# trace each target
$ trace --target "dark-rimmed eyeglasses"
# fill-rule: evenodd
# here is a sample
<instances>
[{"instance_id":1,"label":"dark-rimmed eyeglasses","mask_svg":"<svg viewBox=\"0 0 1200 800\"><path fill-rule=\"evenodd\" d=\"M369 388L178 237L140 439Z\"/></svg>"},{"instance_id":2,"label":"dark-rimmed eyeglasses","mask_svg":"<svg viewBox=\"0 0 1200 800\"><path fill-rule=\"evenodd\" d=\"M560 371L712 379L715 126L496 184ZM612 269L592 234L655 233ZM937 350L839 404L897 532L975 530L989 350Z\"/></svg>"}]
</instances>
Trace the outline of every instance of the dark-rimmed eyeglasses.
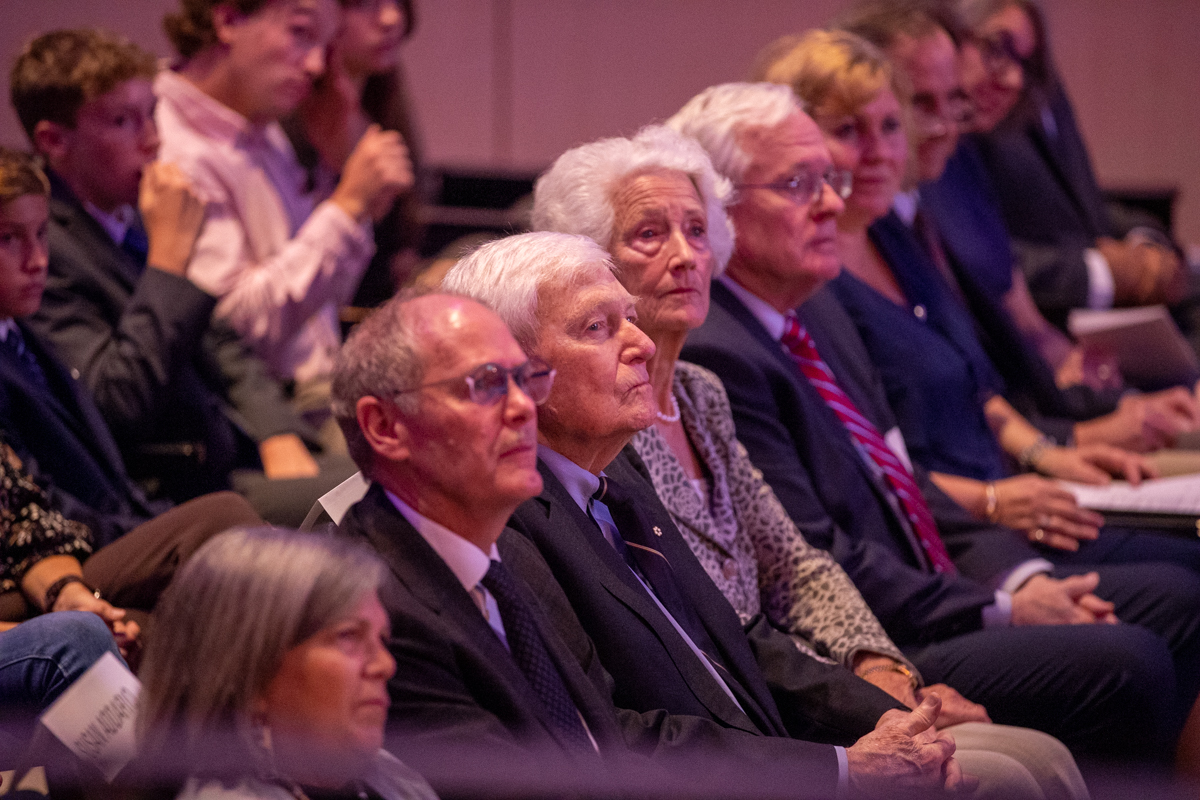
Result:
<instances>
[{"instance_id":1,"label":"dark-rimmed eyeglasses","mask_svg":"<svg viewBox=\"0 0 1200 800\"><path fill-rule=\"evenodd\" d=\"M495 363L483 364L467 375L429 383L396 393L402 395L441 385L452 385L465 386L465 395L474 403L481 405L492 405L508 394L510 380L537 405L543 404L549 395L557 372L540 359L533 358L511 369Z\"/></svg>"},{"instance_id":2,"label":"dark-rimmed eyeglasses","mask_svg":"<svg viewBox=\"0 0 1200 800\"><path fill-rule=\"evenodd\" d=\"M996 75L1004 73L1007 69L1016 66L1026 73L1030 72L1033 56L1023 57L1018 53L1014 36L1008 31L1000 31L987 37L977 36L971 38L979 50L983 64L989 74Z\"/></svg>"},{"instance_id":3,"label":"dark-rimmed eyeglasses","mask_svg":"<svg viewBox=\"0 0 1200 800\"><path fill-rule=\"evenodd\" d=\"M852 172L831 167L822 172L801 172L787 179L773 182L752 184L748 183L736 184L734 188L739 191L745 189L766 189L782 194L796 204L809 204L819 202L826 184L843 200L849 197L852 191L853 183Z\"/></svg>"}]
</instances>

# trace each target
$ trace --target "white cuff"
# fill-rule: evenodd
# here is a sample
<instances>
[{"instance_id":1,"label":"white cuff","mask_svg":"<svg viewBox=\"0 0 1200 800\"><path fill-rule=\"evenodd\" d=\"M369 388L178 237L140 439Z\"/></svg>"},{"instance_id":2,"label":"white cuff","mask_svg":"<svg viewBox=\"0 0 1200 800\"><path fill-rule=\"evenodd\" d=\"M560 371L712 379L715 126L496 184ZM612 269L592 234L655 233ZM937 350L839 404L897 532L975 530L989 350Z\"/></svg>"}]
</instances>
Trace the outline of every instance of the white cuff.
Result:
<instances>
[{"instance_id":1,"label":"white cuff","mask_svg":"<svg viewBox=\"0 0 1200 800\"><path fill-rule=\"evenodd\" d=\"M1017 565L1004 577L999 586L1000 590L1010 594L1016 593L1029 579L1038 574L1053 572L1053 564L1044 558L1034 558Z\"/></svg>"},{"instance_id":2,"label":"white cuff","mask_svg":"<svg viewBox=\"0 0 1200 800\"><path fill-rule=\"evenodd\" d=\"M1011 626L1012 608L1012 596L1007 592L998 589L995 593L995 603L982 609L982 624L985 629L992 628L1007 627Z\"/></svg>"},{"instance_id":3,"label":"white cuff","mask_svg":"<svg viewBox=\"0 0 1200 800\"><path fill-rule=\"evenodd\" d=\"M1089 248L1083 251L1083 259L1087 268L1088 276L1088 286L1087 307L1093 309L1110 309L1113 304L1115 289L1115 285L1111 270L1106 259L1097 249Z\"/></svg>"},{"instance_id":4,"label":"white cuff","mask_svg":"<svg viewBox=\"0 0 1200 800\"><path fill-rule=\"evenodd\" d=\"M848 758L845 748L841 746L834 746L835 751L838 763L838 778L836 792L836 798L845 798L849 796L850 790L848 770Z\"/></svg>"}]
</instances>

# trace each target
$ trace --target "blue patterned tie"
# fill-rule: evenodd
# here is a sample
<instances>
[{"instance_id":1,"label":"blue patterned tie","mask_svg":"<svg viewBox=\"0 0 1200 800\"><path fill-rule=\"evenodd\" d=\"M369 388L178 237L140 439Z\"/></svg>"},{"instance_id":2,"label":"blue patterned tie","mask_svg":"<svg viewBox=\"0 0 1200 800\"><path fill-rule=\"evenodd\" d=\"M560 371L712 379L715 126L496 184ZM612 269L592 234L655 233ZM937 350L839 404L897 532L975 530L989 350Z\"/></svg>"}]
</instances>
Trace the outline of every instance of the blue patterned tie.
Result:
<instances>
[{"instance_id":1,"label":"blue patterned tie","mask_svg":"<svg viewBox=\"0 0 1200 800\"><path fill-rule=\"evenodd\" d=\"M488 570L481 582L496 600L511 654L548 711L558 733L575 749L593 751L593 746L583 726L580 716L557 667L548 652L532 612L522 597L511 574L500 561L492 560Z\"/></svg>"}]
</instances>

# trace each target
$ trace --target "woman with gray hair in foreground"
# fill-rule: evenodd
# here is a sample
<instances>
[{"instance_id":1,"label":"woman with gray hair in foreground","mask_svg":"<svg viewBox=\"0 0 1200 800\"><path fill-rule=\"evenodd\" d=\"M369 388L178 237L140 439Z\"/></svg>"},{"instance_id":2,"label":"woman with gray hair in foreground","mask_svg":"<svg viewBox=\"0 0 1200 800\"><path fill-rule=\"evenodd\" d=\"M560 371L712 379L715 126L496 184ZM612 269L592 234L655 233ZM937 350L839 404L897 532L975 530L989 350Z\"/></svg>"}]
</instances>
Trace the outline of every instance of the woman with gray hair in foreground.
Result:
<instances>
[{"instance_id":1,"label":"woman with gray hair in foreground","mask_svg":"<svg viewBox=\"0 0 1200 800\"><path fill-rule=\"evenodd\" d=\"M427 782L381 748L389 703L387 684L396 664L384 643L389 633L388 618L376 595L383 567L372 553L338 539L265 528L227 531L200 548L171 584L155 611L155 624L173 635L154 638L144 657L137 729L143 757L157 771L163 764L189 777L180 798L306 800L310 795L407 800L430 800L435 797Z\"/></svg>"}]
</instances>

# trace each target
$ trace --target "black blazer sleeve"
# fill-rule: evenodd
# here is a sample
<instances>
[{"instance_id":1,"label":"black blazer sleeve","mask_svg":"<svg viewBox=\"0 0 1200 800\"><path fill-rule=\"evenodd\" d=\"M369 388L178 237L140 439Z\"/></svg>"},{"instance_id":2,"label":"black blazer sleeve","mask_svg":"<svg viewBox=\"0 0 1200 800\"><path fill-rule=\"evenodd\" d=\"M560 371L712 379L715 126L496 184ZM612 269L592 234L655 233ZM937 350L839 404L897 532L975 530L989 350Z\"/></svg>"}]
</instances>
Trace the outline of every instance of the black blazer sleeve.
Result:
<instances>
[{"instance_id":1,"label":"black blazer sleeve","mask_svg":"<svg viewBox=\"0 0 1200 800\"><path fill-rule=\"evenodd\" d=\"M40 309L30 324L53 343L64 361L76 368L111 427L118 432L154 425L171 395L167 389L181 363L192 358L216 301L187 280L156 269L145 270L119 316L113 319L110 284L119 278L102 272L104 265L83 263L79 260L99 256L80 251L80 243L58 231L51 237L51 269Z\"/></svg>"}]
</instances>

